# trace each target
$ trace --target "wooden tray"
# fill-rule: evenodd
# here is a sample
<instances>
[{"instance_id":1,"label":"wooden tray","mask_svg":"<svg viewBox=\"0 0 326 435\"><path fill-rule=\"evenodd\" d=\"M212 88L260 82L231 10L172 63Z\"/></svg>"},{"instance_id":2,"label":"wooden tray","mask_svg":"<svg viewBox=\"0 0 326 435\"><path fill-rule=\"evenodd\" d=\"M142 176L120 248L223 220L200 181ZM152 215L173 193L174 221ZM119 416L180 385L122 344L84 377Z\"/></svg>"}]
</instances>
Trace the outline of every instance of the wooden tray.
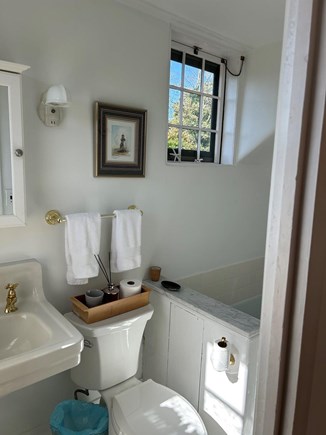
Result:
<instances>
[{"instance_id":1,"label":"wooden tray","mask_svg":"<svg viewBox=\"0 0 326 435\"><path fill-rule=\"evenodd\" d=\"M104 294L104 303L98 306L90 308L87 307L85 301L85 294L69 298L72 302L72 311L85 322L89 324L115 316L147 305L149 301L149 296L151 289L143 285L142 286L141 293L114 301L108 301L108 295Z\"/></svg>"}]
</instances>

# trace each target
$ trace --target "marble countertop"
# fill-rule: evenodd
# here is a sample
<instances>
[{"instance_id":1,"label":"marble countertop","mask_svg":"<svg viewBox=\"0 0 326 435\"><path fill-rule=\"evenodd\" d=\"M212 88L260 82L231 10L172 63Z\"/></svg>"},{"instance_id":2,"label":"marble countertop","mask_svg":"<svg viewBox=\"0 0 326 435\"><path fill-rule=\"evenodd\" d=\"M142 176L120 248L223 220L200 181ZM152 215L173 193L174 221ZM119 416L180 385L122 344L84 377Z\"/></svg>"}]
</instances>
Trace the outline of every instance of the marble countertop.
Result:
<instances>
[{"instance_id":1,"label":"marble countertop","mask_svg":"<svg viewBox=\"0 0 326 435\"><path fill-rule=\"evenodd\" d=\"M260 322L259 320L234 308L205 295L191 288L181 286L181 289L177 291L171 291L166 289L161 285L161 281L167 278L162 277L160 281L156 282L149 280L145 280L143 283L153 290L164 295L175 302L193 310L195 312L210 319L221 323L247 338L251 338L259 334Z\"/></svg>"}]
</instances>

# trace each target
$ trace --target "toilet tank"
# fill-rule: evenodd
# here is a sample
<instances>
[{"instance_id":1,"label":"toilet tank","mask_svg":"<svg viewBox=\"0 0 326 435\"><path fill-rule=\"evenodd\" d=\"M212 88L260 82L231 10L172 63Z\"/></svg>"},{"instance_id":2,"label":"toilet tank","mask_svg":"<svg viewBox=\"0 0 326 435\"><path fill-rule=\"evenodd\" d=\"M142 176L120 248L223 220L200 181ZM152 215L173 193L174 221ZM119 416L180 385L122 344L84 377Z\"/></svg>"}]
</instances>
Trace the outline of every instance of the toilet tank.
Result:
<instances>
[{"instance_id":1,"label":"toilet tank","mask_svg":"<svg viewBox=\"0 0 326 435\"><path fill-rule=\"evenodd\" d=\"M74 382L81 387L93 390L104 390L124 381L136 374L138 367L138 363L143 333L147 322L153 315L153 307L149 304L144 307L101 321L91 324L86 323L73 313L69 313L65 314L66 319L70 321L81 333L84 337L84 349L81 355L81 361L79 365L71 369L71 377Z\"/></svg>"}]
</instances>

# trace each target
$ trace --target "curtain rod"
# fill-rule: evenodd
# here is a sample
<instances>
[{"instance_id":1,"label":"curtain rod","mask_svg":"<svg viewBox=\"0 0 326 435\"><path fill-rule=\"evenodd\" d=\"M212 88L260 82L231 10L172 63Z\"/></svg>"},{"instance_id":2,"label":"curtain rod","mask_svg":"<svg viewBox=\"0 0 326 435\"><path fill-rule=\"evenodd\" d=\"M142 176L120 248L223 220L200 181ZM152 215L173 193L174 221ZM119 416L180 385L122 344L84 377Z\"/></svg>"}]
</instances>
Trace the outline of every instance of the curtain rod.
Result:
<instances>
[{"instance_id":1,"label":"curtain rod","mask_svg":"<svg viewBox=\"0 0 326 435\"><path fill-rule=\"evenodd\" d=\"M201 52L217 58L221 60L225 67L228 73L235 77L239 77L241 74L243 66L243 64L245 60L245 56L240 56L241 65L238 73L232 73L228 67L228 62L226 58L224 57L218 56L215 54L210 53L204 50L197 46L193 46L180 42L176 40L171 41L182 45L189 48L193 49L195 55L199 55L198 54L200 50Z\"/></svg>"},{"instance_id":2,"label":"curtain rod","mask_svg":"<svg viewBox=\"0 0 326 435\"><path fill-rule=\"evenodd\" d=\"M189 45L176 40L173 40L171 41L182 45L192 49L194 50L194 54L198 55L198 52L201 51L203 53L210 55L219 59L225 59L225 58L212 53L206 51L195 45Z\"/></svg>"}]
</instances>

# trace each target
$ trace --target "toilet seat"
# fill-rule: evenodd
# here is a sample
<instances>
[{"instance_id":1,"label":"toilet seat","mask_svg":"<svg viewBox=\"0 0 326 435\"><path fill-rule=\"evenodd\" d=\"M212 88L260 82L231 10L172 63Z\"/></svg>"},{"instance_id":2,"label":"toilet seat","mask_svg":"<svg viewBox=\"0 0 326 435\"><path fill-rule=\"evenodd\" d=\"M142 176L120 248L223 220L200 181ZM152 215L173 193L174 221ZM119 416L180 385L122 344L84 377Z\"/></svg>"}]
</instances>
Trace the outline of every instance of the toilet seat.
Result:
<instances>
[{"instance_id":1,"label":"toilet seat","mask_svg":"<svg viewBox=\"0 0 326 435\"><path fill-rule=\"evenodd\" d=\"M191 433L193 435L207 435L205 427L199 415L193 406L184 398L174 391L151 380L147 380L113 397L112 408L110 414L110 420L116 433L120 435L165 435L169 434L178 435Z\"/></svg>"}]
</instances>

